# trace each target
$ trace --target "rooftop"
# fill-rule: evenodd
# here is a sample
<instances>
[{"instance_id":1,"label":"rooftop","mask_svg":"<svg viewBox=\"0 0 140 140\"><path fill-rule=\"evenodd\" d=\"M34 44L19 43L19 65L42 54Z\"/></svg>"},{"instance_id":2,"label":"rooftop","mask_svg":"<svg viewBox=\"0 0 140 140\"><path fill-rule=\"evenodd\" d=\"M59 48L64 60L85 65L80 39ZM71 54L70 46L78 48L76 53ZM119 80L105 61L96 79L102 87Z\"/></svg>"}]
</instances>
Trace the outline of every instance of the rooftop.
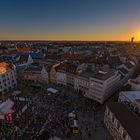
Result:
<instances>
[{"instance_id":1,"label":"rooftop","mask_svg":"<svg viewBox=\"0 0 140 140\"><path fill-rule=\"evenodd\" d=\"M42 68L41 66L32 66L28 67L25 71L26 72L41 72Z\"/></svg>"},{"instance_id":2,"label":"rooftop","mask_svg":"<svg viewBox=\"0 0 140 140\"><path fill-rule=\"evenodd\" d=\"M109 56L108 59L108 63L112 65L116 64L120 64L121 62L119 56Z\"/></svg>"},{"instance_id":3,"label":"rooftop","mask_svg":"<svg viewBox=\"0 0 140 140\"><path fill-rule=\"evenodd\" d=\"M110 103L107 105L108 107L115 116L119 122L120 122L123 127L127 132L132 139L135 140L140 140L140 118L135 114L131 111L129 109L127 106L121 103Z\"/></svg>"},{"instance_id":4,"label":"rooftop","mask_svg":"<svg viewBox=\"0 0 140 140\"><path fill-rule=\"evenodd\" d=\"M140 99L140 91L124 91L119 93L121 94L119 95L122 95L126 97L132 102L134 102L134 100L139 99Z\"/></svg>"},{"instance_id":5,"label":"rooftop","mask_svg":"<svg viewBox=\"0 0 140 140\"><path fill-rule=\"evenodd\" d=\"M21 48L17 48L17 52L31 52L33 50L30 48L25 47Z\"/></svg>"},{"instance_id":6,"label":"rooftop","mask_svg":"<svg viewBox=\"0 0 140 140\"><path fill-rule=\"evenodd\" d=\"M57 67L57 71L61 71L66 72L68 68L69 65L66 63L62 63Z\"/></svg>"},{"instance_id":7,"label":"rooftop","mask_svg":"<svg viewBox=\"0 0 140 140\"><path fill-rule=\"evenodd\" d=\"M85 71L79 74L79 76L83 77L88 78L92 77L94 74L94 72L90 71Z\"/></svg>"},{"instance_id":8,"label":"rooftop","mask_svg":"<svg viewBox=\"0 0 140 140\"><path fill-rule=\"evenodd\" d=\"M129 69L131 69L133 66L134 65L130 62L128 62L124 65Z\"/></svg>"},{"instance_id":9,"label":"rooftop","mask_svg":"<svg viewBox=\"0 0 140 140\"><path fill-rule=\"evenodd\" d=\"M63 60L84 60L85 58L85 56L81 54L77 54L71 53L73 54L69 53L65 53L63 56Z\"/></svg>"},{"instance_id":10,"label":"rooftop","mask_svg":"<svg viewBox=\"0 0 140 140\"><path fill-rule=\"evenodd\" d=\"M78 65L74 64L69 64L69 66L67 70L67 72L72 73L76 73L76 72Z\"/></svg>"},{"instance_id":11,"label":"rooftop","mask_svg":"<svg viewBox=\"0 0 140 140\"><path fill-rule=\"evenodd\" d=\"M111 77L115 74L117 70L113 69L111 69L107 72L103 72L99 71L100 72L96 73L91 77L104 81L110 78Z\"/></svg>"},{"instance_id":12,"label":"rooftop","mask_svg":"<svg viewBox=\"0 0 140 140\"><path fill-rule=\"evenodd\" d=\"M126 69L122 67L122 68L117 69L121 71L119 72L122 72L124 75L128 73L128 69L127 71Z\"/></svg>"},{"instance_id":13,"label":"rooftop","mask_svg":"<svg viewBox=\"0 0 140 140\"><path fill-rule=\"evenodd\" d=\"M19 63L27 63L29 55L27 54L22 54L19 59L18 62Z\"/></svg>"}]
</instances>

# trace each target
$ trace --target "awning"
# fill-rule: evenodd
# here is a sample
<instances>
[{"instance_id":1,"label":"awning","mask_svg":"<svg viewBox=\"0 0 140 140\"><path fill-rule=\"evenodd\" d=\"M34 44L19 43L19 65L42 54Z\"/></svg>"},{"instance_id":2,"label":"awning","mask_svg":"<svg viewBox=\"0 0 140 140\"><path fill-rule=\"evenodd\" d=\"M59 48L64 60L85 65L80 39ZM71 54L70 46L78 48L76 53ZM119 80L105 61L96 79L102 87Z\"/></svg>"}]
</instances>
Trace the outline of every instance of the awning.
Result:
<instances>
[{"instance_id":1,"label":"awning","mask_svg":"<svg viewBox=\"0 0 140 140\"><path fill-rule=\"evenodd\" d=\"M58 93L58 90L57 90L53 88L48 88L47 91L55 94Z\"/></svg>"}]
</instances>

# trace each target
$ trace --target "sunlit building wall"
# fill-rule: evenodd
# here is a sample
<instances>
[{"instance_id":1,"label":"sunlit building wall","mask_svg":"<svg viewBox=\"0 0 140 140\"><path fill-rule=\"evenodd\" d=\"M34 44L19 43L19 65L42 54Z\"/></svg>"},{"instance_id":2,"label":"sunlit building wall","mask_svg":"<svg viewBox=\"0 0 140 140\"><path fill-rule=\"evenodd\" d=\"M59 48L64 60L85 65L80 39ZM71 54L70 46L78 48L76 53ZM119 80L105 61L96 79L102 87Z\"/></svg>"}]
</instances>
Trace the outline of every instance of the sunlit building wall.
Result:
<instances>
[{"instance_id":1,"label":"sunlit building wall","mask_svg":"<svg viewBox=\"0 0 140 140\"><path fill-rule=\"evenodd\" d=\"M13 89L17 86L16 73L16 69L14 65L10 66L8 63L2 62L0 64L0 90L1 94L3 92L7 92Z\"/></svg>"}]
</instances>

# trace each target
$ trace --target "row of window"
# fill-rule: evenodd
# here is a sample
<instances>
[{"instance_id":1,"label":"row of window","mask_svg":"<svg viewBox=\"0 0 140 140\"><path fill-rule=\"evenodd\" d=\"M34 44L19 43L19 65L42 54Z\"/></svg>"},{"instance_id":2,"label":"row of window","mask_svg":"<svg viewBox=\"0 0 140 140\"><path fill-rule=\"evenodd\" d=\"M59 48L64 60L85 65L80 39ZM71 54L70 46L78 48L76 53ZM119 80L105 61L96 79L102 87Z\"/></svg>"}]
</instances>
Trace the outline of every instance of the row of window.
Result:
<instances>
[{"instance_id":1,"label":"row of window","mask_svg":"<svg viewBox=\"0 0 140 140\"><path fill-rule=\"evenodd\" d=\"M91 82L96 83L102 85L103 83L95 80L91 80Z\"/></svg>"},{"instance_id":2,"label":"row of window","mask_svg":"<svg viewBox=\"0 0 140 140\"><path fill-rule=\"evenodd\" d=\"M15 86L17 85L15 84L12 83L12 84L8 82L9 83L2 85L4 86L0 85L0 89L7 88L7 87L11 87L12 86L10 85Z\"/></svg>"},{"instance_id":3,"label":"row of window","mask_svg":"<svg viewBox=\"0 0 140 140\"><path fill-rule=\"evenodd\" d=\"M113 116L112 112L110 112L107 108L106 112L106 116L110 116L111 117L110 121L111 119L112 125L115 127L113 128L117 128L116 129L120 135L122 133L119 132L120 130L121 125L119 123L117 119ZM123 139L125 140L126 139L126 135L127 135L126 131L123 131L122 136ZM121 129L121 130L125 130L123 129Z\"/></svg>"},{"instance_id":4,"label":"row of window","mask_svg":"<svg viewBox=\"0 0 140 140\"><path fill-rule=\"evenodd\" d=\"M8 81L10 80L7 81L7 80L0 81L0 85L1 84L11 83L9 82L14 83L15 82L14 78L13 80Z\"/></svg>"},{"instance_id":5,"label":"row of window","mask_svg":"<svg viewBox=\"0 0 140 140\"><path fill-rule=\"evenodd\" d=\"M91 97L97 101L98 101L102 100L98 97L92 94L90 94Z\"/></svg>"}]
</instances>

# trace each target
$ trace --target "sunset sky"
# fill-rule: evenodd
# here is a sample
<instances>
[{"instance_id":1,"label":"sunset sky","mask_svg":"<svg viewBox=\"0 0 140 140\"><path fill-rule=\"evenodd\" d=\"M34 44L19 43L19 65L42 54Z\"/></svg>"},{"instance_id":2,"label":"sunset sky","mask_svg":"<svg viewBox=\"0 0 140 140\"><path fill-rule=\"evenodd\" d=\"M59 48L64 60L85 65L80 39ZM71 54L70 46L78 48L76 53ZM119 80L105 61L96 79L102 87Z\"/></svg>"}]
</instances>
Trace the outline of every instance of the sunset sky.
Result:
<instances>
[{"instance_id":1,"label":"sunset sky","mask_svg":"<svg viewBox=\"0 0 140 140\"><path fill-rule=\"evenodd\" d=\"M118 40L125 41L130 40L131 37L134 36L136 40L140 40L140 0L0 0L0 40Z\"/></svg>"}]
</instances>

